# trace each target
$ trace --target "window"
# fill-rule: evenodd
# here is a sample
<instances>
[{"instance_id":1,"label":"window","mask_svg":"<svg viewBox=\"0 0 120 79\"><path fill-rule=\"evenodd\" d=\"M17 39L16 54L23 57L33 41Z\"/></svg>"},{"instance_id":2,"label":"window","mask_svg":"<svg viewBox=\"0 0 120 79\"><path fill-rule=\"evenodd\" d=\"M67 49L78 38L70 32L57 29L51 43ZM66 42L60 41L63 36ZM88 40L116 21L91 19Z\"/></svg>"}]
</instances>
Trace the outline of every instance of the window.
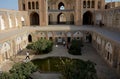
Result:
<instances>
[{"instance_id":1,"label":"window","mask_svg":"<svg viewBox=\"0 0 120 79\"><path fill-rule=\"evenodd\" d=\"M36 2L36 9L39 9L39 4L40 3Z\"/></svg>"},{"instance_id":2,"label":"window","mask_svg":"<svg viewBox=\"0 0 120 79\"><path fill-rule=\"evenodd\" d=\"M93 0L92 3L91 7L94 8L95 4L95 2Z\"/></svg>"},{"instance_id":3,"label":"window","mask_svg":"<svg viewBox=\"0 0 120 79\"><path fill-rule=\"evenodd\" d=\"M36 3L32 2L32 9L35 9L35 4Z\"/></svg>"},{"instance_id":4,"label":"window","mask_svg":"<svg viewBox=\"0 0 120 79\"><path fill-rule=\"evenodd\" d=\"M59 11L60 10L64 10L65 8L63 3L61 1L58 6Z\"/></svg>"},{"instance_id":5,"label":"window","mask_svg":"<svg viewBox=\"0 0 120 79\"><path fill-rule=\"evenodd\" d=\"M62 6L61 5L60 10L64 10L64 6Z\"/></svg>"},{"instance_id":6,"label":"window","mask_svg":"<svg viewBox=\"0 0 120 79\"><path fill-rule=\"evenodd\" d=\"M25 10L25 4L23 4L23 10Z\"/></svg>"},{"instance_id":7,"label":"window","mask_svg":"<svg viewBox=\"0 0 120 79\"><path fill-rule=\"evenodd\" d=\"M77 41L78 40L81 38L77 37Z\"/></svg>"},{"instance_id":8,"label":"window","mask_svg":"<svg viewBox=\"0 0 120 79\"><path fill-rule=\"evenodd\" d=\"M102 8L101 7L101 3L102 2L98 1L98 9Z\"/></svg>"},{"instance_id":9,"label":"window","mask_svg":"<svg viewBox=\"0 0 120 79\"><path fill-rule=\"evenodd\" d=\"M50 10L50 7L48 5L48 10Z\"/></svg>"},{"instance_id":10,"label":"window","mask_svg":"<svg viewBox=\"0 0 120 79\"><path fill-rule=\"evenodd\" d=\"M31 9L31 2L28 2L28 9Z\"/></svg>"},{"instance_id":11,"label":"window","mask_svg":"<svg viewBox=\"0 0 120 79\"><path fill-rule=\"evenodd\" d=\"M83 4L83 8L86 8L86 1L84 1Z\"/></svg>"},{"instance_id":12,"label":"window","mask_svg":"<svg viewBox=\"0 0 120 79\"><path fill-rule=\"evenodd\" d=\"M90 1L88 1L87 4L87 8L90 8Z\"/></svg>"}]
</instances>

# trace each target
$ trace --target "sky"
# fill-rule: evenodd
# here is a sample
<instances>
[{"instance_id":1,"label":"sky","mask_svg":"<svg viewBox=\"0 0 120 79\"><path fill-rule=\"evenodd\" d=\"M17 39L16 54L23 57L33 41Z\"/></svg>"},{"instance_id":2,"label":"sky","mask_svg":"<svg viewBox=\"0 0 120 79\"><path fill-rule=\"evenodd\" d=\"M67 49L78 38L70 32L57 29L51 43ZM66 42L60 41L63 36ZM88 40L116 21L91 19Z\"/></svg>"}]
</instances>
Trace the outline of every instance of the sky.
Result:
<instances>
[{"instance_id":1,"label":"sky","mask_svg":"<svg viewBox=\"0 0 120 79\"><path fill-rule=\"evenodd\" d=\"M18 0L0 0L0 8L7 9L19 10L18 9ZM120 0L106 0L106 2L115 1L120 1Z\"/></svg>"}]
</instances>

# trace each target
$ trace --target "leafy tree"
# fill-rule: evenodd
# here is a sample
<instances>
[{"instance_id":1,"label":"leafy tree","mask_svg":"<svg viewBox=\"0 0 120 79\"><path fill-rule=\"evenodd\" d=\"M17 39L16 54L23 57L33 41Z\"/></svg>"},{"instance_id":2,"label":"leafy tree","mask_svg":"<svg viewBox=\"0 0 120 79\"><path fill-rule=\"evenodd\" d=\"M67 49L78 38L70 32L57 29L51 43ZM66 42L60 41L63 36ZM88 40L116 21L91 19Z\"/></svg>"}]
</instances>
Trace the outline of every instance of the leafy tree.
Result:
<instances>
[{"instance_id":1,"label":"leafy tree","mask_svg":"<svg viewBox=\"0 0 120 79\"><path fill-rule=\"evenodd\" d=\"M52 41L44 39L41 39L37 41L32 43L33 44L30 44L25 48L35 50L36 52L40 54L41 53L50 53L48 52L52 51L53 43Z\"/></svg>"},{"instance_id":2,"label":"leafy tree","mask_svg":"<svg viewBox=\"0 0 120 79\"><path fill-rule=\"evenodd\" d=\"M11 75L9 73L5 72L4 72L0 74L0 79L10 79L11 77Z\"/></svg>"},{"instance_id":3,"label":"leafy tree","mask_svg":"<svg viewBox=\"0 0 120 79\"><path fill-rule=\"evenodd\" d=\"M33 49L32 46L33 48L33 44L28 44L26 48L29 49Z\"/></svg>"},{"instance_id":4,"label":"leafy tree","mask_svg":"<svg viewBox=\"0 0 120 79\"><path fill-rule=\"evenodd\" d=\"M27 79L31 73L35 72L36 71L36 67L33 63L29 62L25 63L16 63L12 68L10 71L10 73L12 77L12 79Z\"/></svg>"},{"instance_id":5,"label":"leafy tree","mask_svg":"<svg viewBox=\"0 0 120 79\"><path fill-rule=\"evenodd\" d=\"M83 44L81 40L73 40L71 43L71 45L68 51L70 54L75 55L81 55L81 47L83 47Z\"/></svg>"},{"instance_id":6,"label":"leafy tree","mask_svg":"<svg viewBox=\"0 0 120 79\"><path fill-rule=\"evenodd\" d=\"M61 66L63 69L61 71L63 75L65 78L66 79L98 79L97 76L96 72L95 65L93 62L89 61L75 60L71 60L73 61L62 61L65 63Z\"/></svg>"}]
</instances>

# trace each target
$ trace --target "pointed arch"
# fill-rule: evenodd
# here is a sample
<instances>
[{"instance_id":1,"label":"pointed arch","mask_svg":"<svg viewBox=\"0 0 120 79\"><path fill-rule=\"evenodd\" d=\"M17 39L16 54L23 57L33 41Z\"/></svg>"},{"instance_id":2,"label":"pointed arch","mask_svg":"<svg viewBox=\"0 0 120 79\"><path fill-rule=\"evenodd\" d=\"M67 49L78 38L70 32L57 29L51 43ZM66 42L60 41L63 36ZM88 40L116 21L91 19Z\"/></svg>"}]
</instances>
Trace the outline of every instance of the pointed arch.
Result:
<instances>
[{"instance_id":1,"label":"pointed arch","mask_svg":"<svg viewBox=\"0 0 120 79\"><path fill-rule=\"evenodd\" d=\"M30 33L28 36L28 42L32 42L32 35Z\"/></svg>"},{"instance_id":2,"label":"pointed arch","mask_svg":"<svg viewBox=\"0 0 120 79\"><path fill-rule=\"evenodd\" d=\"M36 9L39 9L39 4L37 0L36 5Z\"/></svg>"},{"instance_id":3,"label":"pointed arch","mask_svg":"<svg viewBox=\"0 0 120 79\"><path fill-rule=\"evenodd\" d=\"M31 13L30 17L30 21L31 25L39 25L39 14L35 12Z\"/></svg>"},{"instance_id":4,"label":"pointed arch","mask_svg":"<svg viewBox=\"0 0 120 79\"><path fill-rule=\"evenodd\" d=\"M70 16L71 20L71 24L74 24L74 14L71 14Z\"/></svg>"},{"instance_id":5,"label":"pointed arch","mask_svg":"<svg viewBox=\"0 0 120 79\"><path fill-rule=\"evenodd\" d=\"M26 25L25 24L25 20L23 16L21 18L22 26Z\"/></svg>"},{"instance_id":6,"label":"pointed arch","mask_svg":"<svg viewBox=\"0 0 120 79\"><path fill-rule=\"evenodd\" d=\"M1 49L1 53L5 53L6 51L10 50L11 47L10 46L6 41L5 44L4 42Z\"/></svg>"},{"instance_id":7,"label":"pointed arch","mask_svg":"<svg viewBox=\"0 0 120 79\"><path fill-rule=\"evenodd\" d=\"M28 2L28 9L31 9L31 2Z\"/></svg>"},{"instance_id":8,"label":"pointed arch","mask_svg":"<svg viewBox=\"0 0 120 79\"><path fill-rule=\"evenodd\" d=\"M3 43L1 50L1 54L3 54L5 56L1 59L3 59L3 61L9 58L10 57L10 53L9 52L11 48L9 43L5 42L6 43Z\"/></svg>"},{"instance_id":9,"label":"pointed arch","mask_svg":"<svg viewBox=\"0 0 120 79\"><path fill-rule=\"evenodd\" d=\"M105 44L107 45L105 47L106 51L110 53L111 55L113 52L113 48L111 43L109 42Z\"/></svg>"},{"instance_id":10,"label":"pointed arch","mask_svg":"<svg viewBox=\"0 0 120 79\"><path fill-rule=\"evenodd\" d=\"M89 25L93 24L93 16L92 12L88 11L84 13L83 16L83 25Z\"/></svg>"},{"instance_id":11,"label":"pointed arch","mask_svg":"<svg viewBox=\"0 0 120 79\"><path fill-rule=\"evenodd\" d=\"M32 2L32 9L35 9L35 2Z\"/></svg>"},{"instance_id":12,"label":"pointed arch","mask_svg":"<svg viewBox=\"0 0 120 79\"><path fill-rule=\"evenodd\" d=\"M65 6L63 2L60 2L58 5L58 9L60 10L64 10L65 8Z\"/></svg>"},{"instance_id":13,"label":"pointed arch","mask_svg":"<svg viewBox=\"0 0 120 79\"><path fill-rule=\"evenodd\" d=\"M57 16L57 18L58 22L57 20L58 24L66 24L66 18L65 14L61 13Z\"/></svg>"},{"instance_id":14,"label":"pointed arch","mask_svg":"<svg viewBox=\"0 0 120 79\"><path fill-rule=\"evenodd\" d=\"M48 19L48 21L49 19L48 24L53 24L52 19L53 21L53 15L51 14L49 14Z\"/></svg>"}]
</instances>

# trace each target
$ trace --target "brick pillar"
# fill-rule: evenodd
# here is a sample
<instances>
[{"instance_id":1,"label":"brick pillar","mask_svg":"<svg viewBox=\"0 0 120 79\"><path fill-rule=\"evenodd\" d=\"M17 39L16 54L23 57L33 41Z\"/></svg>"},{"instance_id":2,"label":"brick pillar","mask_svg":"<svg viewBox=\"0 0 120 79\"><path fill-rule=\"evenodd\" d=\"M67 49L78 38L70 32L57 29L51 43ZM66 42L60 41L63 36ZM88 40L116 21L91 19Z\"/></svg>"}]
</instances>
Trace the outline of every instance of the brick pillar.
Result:
<instances>
[{"instance_id":1,"label":"brick pillar","mask_svg":"<svg viewBox=\"0 0 120 79\"><path fill-rule=\"evenodd\" d=\"M95 0L95 10L99 9L98 8L98 0Z\"/></svg>"},{"instance_id":2,"label":"brick pillar","mask_svg":"<svg viewBox=\"0 0 120 79\"><path fill-rule=\"evenodd\" d=\"M77 26L82 25L82 21L83 15L82 17L83 13L83 0L76 0L75 3L75 18L74 16L75 21L75 25L79 25Z\"/></svg>"},{"instance_id":3,"label":"brick pillar","mask_svg":"<svg viewBox=\"0 0 120 79\"><path fill-rule=\"evenodd\" d=\"M25 10L28 11L28 0L25 0Z\"/></svg>"},{"instance_id":4,"label":"brick pillar","mask_svg":"<svg viewBox=\"0 0 120 79\"><path fill-rule=\"evenodd\" d=\"M22 0L18 0L18 5L20 12L22 9Z\"/></svg>"},{"instance_id":5,"label":"brick pillar","mask_svg":"<svg viewBox=\"0 0 120 79\"><path fill-rule=\"evenodd\" d=\"M39 0L39 12L40 16L39 14L40 20L40 26L47 26L48 24L48 4L47 0Z\"/></svg>"},{"instance_id":6,"label":"brick pillar","mask_svg":"<svg viewBox=\"0 0 120 79\"><path fill-rule=\"evenodd\" d=\"M105 9L105 0L102 0L101 3L101 9Z\"/></svg>"}]
</instances>

